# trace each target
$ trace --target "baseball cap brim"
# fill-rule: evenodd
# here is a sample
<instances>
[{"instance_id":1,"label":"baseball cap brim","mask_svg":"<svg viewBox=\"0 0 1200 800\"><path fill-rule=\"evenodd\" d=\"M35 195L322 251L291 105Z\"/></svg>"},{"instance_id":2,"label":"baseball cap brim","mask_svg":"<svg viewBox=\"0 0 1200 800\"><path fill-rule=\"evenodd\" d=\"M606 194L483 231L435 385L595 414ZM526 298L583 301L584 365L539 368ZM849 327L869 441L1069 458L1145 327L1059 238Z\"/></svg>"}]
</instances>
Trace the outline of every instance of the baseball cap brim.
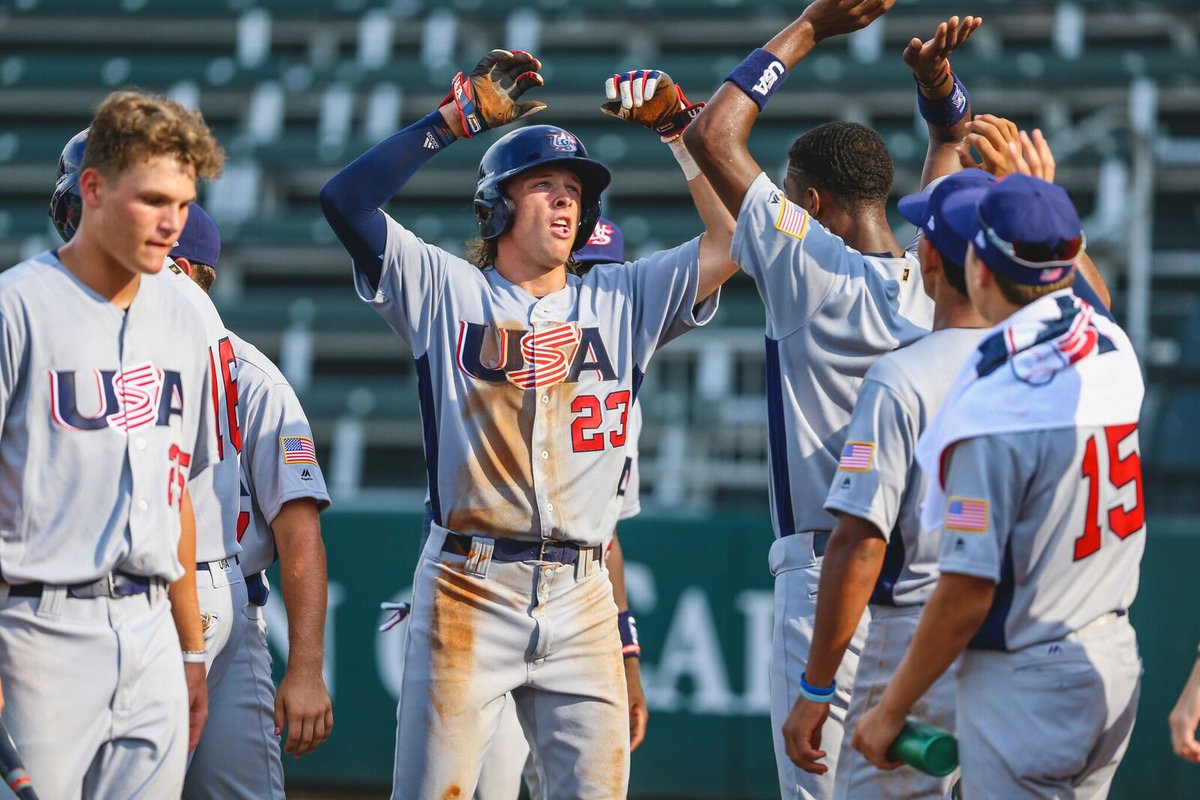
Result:
<instances>
[{"instance_id":1,"label":"baseball cap brim","mask_svg":"<svg viewBox=\"0 0 1200 800\"><path fill-rule=\"evenodd\" d=\"M952 231L967 242L971 242L981 229L977 208L980 201L991 186L985 185L970 188L957 192L947 198L941 209L943 218Z\"/></svg>"}]
</instances>

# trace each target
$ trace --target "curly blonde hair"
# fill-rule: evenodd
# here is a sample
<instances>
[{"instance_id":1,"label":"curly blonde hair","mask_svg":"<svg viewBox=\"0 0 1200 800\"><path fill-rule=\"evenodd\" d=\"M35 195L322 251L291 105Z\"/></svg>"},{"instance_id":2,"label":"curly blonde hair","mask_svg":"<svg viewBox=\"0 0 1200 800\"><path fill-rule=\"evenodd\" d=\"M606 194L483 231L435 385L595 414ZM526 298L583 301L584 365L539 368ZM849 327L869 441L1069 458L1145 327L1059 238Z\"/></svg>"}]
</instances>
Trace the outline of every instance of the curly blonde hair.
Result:
<instances>
[{"instance_id":1,"label":"curly blonde hair","mask_svg":"<svg viewBox=\"0 0 1200 800\"><path fill-rule=\"evenodd\" d=\"M133 90L123 90L109 94L98 106L89 128L86 150L79 171L94 168L109 176L120 175L130 168L156 156L171 156L194 171L197 178L217 178L225 163L225 154L199 112L190 111L169 98Z\"/></svg>"}]
</instances>

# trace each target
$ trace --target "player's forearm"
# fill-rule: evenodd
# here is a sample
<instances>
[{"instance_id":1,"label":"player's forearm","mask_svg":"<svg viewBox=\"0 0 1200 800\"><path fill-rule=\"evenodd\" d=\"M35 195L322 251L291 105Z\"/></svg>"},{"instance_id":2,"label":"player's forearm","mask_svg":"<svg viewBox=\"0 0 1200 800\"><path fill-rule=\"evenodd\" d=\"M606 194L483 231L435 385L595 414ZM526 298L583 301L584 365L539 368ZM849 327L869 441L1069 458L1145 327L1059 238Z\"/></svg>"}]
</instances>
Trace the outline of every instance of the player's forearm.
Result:
<instances>
[{"instance_id":1,"label":"player's forearm","mask_svg":"<svg viewBox=\"0 0 1200 800\"><path fill-rule=\"evenodd\" d=\"M623 551L616 530L614 529L612 545L607 556L607 565L609 578L613 588L614 599L619 612L628 611L629 607L625 583Z\"/></svg>"},{"instance_id":2,"label":"player's forearm","mask_svg":"<svg viewBox=\"0 0 1200 800\"><path fill-rule=\"evenodd\" d=\"M323 213L334 232L352 257L356 266L377 284L381 264L379 257L386 245L386 220L380 207L401 189L413 175L439 151L454 140L455 136L441 111L436 111L377 144L332 177L320 190L319 198ZM438 145L432 148L426 145L431 141Z\"/></svg>"},{"instance_id":3,"label":"player's forearm","mask_svg":"<svg viewBox=\"0 0 1200 800\"><path fill-rule=\"evenodd\" d=\"M943 573L927 603L909 648L880 701L881 708L887 713L902 716L951 665L963 651L986 617L992 603L995 585L990 581L972 576L953 573Z\"/></svg>"},{"instance_id":4,"label":"player's forearm","mask_svg":"<svg viewBox=\"0 0 1200 800\"><path fill-rule=\"evenodd\" d=\"M179 638L182 650L196 652L205 649L196 581L196 532L194 515L189 493L185 490L182 496L180 508L181 533L177 548L177 556L184 570L184 575L169 586L168 593L172 608L172 614Z\"/></svg>"},{"instance_id":5,"label":"player's forearm","mask_svg":"<svg viewBox=\"0 0 1200 800\"><path fill-rule=\"evenodd\" d=\"M279 557L281 589L288 620L289 649L288 668L319 672L323 668L324 635L327 601L327 575L325 551L321 537L316 503L308 498L289 501L284 504L272 525Z\"/></svg>"},{"instance_id":6,"label":"player's forearm","mask_svg":"<svg viewBox=\"0 0 1200 800\"><path fill-rule=\"evenodd\" d=\"M705 300L738 271L740 266L729 257L736 225L735 220L723 204L703 174L688 182L688 187L697 210L705 226L705 231L700 243L699 256L699 272L696 298L698 303Z\"/></svg>"},{"instance_id":7,"label":"player's forearm","mask_svg":"<svg viewBox=\"0 0 1200 800\"><path fill-rule=\"evenodd\" d=\"M812 645L805 670L807 683L820 687L830 686L867 605L881 569L886 551L886 543L872 524L858 517L843 515L839 520L831 537L822 563Z\"/></svg>"}]
</instances>

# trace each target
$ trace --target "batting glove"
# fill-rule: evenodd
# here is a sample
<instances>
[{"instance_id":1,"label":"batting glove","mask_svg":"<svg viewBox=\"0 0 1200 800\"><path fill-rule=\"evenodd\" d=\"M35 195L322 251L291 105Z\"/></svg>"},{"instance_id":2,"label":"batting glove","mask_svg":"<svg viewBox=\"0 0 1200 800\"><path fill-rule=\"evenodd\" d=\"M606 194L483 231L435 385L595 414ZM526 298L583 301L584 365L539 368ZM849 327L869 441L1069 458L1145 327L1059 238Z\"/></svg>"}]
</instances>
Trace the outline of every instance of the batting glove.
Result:
<instances>
[{"instance_id":1,"label":"batting glove","mask_svg":"<svg viewBox=\"0 0 1200 800\"><path fill-rule=\"evenodd\" d=\"M486 54L471 73L465 77L461 71L453 78L451 91L440 105L453 101L462 120L465 135L470 138L490 129L502 126L547 109L547 104L539 101L516 102L531 87L543 85L544 81L538 72L542 65L538 59L526 52L495 49Z\"/></svg>"},{"instance_id":2,"label":"batting glove","mask_svg":"<svg viewBox=\"0 0 1200 800\"><path fill-rule=\"evenodd\" d=\"M616 74L606 80L605 89L609 101L600 106L603 112L618 118L631 121L655 131L665 143L679 138L688 125L697 117L705 106L704 102L690 104L682 90L667 73L657 70L635 70Z\"/></svg>"}]
</instances>

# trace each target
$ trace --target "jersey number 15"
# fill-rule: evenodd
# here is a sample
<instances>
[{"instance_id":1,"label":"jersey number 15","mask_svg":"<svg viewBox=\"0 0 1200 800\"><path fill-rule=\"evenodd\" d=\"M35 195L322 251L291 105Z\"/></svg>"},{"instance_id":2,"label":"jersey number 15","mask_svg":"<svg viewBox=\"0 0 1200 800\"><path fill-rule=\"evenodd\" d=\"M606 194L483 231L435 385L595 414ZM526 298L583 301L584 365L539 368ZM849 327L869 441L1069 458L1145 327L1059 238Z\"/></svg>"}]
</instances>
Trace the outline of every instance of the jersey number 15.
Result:
<instances>
[{"instance_id":1,"label":"jersey number 15","mask_svg":"<svg viewBox=\"0 0 1200 800\"><path fill-rule=\"evenodd\" d=\"M1113 488L1120 489L1133 481L1136 492L1135 505L1127 510L1121 502L1108 508L1106 516L1109 529L1121 540L1142 529L1144 522L1143 488L1140 458L1136 446L1122 459L1119 452L1121 443L1136 432L1137 426L1132 423L1106 427L1104 433L1108 457L1108 480ZM1074 560L1079 561L1099 552L1102 541L1099 501L1101 492L1097 437L1093 436L1087 440L1081 469L1083 478L1088 481L1088 494L1083 534L1076 539L1074 549Z\"/></svg>"}]
</instances>

